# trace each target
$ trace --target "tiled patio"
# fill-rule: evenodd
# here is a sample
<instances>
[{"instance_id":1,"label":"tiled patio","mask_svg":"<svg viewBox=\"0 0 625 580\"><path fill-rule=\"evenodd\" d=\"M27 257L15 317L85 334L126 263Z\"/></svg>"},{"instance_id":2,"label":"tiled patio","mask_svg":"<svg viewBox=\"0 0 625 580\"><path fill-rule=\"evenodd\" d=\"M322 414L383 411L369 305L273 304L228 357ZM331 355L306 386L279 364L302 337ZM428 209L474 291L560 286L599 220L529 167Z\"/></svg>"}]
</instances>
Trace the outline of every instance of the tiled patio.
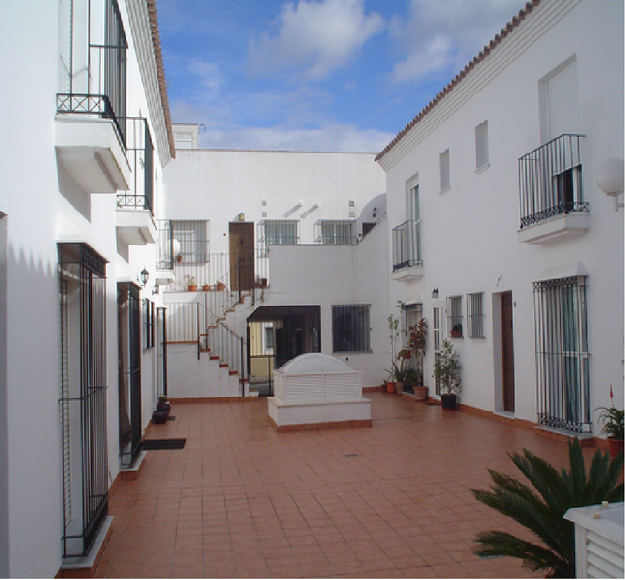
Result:
<instances>
[{"instance_id":1,"label":"tiled patio","mask_svg":"<svg viewBox=\"0 0 625 580\"><path fill-rule=\"evenodd\" d=\"M480 529L522 529L475 501L469 489L489 486L488 467L516 473L507 453L525 447L559 465L567 463L567 444L539 437L535 432L461 412L442 412L440 407L413 402L410 398L376 392L365 394L372 400L373 428L277 433L267 423L266 400L240 403L174 405L175 421L151 427L148 438L185 437L188 442L183 450L149 451L138 480L121 482L111 498L112 534L96 570L97 577L412 577L528 577L532 574L510 558L482 560L472 554L472 541Z\"/></svg>"}]
</instances>

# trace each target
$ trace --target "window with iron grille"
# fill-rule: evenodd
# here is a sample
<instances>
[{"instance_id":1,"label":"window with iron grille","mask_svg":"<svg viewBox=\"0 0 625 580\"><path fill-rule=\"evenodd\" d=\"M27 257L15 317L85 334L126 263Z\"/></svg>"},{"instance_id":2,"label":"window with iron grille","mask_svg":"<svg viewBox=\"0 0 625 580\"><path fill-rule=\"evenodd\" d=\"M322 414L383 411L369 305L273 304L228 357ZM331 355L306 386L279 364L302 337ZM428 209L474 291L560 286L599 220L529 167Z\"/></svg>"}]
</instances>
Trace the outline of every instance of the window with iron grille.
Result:
<instances>
[{"instance_id":1,"label":"window with iron grille","mask_svg":"<svg viewBox=\"0 0 625 580\"><path fill-rule=\"evenodd\" d=\"M371 352L370 305L347 305L343 306L332 306L332 315L333 353L347 352L358 353L367 353Z\"/></svg>"},{"instance_id":2,"label":"window with iron grille","mask_svg":"<svg viewBox=\"0 0 625 580\"><path fill-rule=\"evenodd\" d=\"M484 294L483 292L467 294L467 314L468 336L470 338L484 338L484 323L483 300Z\"/></svg>"},{"instance_id":3,"label":"window with iron grille","mask_svg":"<svg viewBox=\"0 0 625 580\"><path fill-rule=\"evenodd\" d=\"M196 263L205 264L209 262L210 220L171 220L172 228L173 240L178 242L180 246L176 259L184 263Z\"/></svg>"},{"instance_id":4,"label":"window with iron grille","mask_svg":"<svg viewBox=\"0 0 625 580\"><path fill-rule=\"evenodd\" d=\"M347 245L355 243L356 239L355 232L355 220L320 220L315 224L317 231L315 235L317 242L326 245Z\"/></svg>"},{"instance_id":5,"label":"window with iron grille","mask_svg":"<svg viewBox=\"0 0 625 580\"><path fill-rule=\"evenodd\" d=\"M462 296L451 296L447 298L447 305L446 303L448 326L449 335L453 338L459 338L463 337L463 325L462 302Z\"/></svg>"},{"instance_id":6,"label":"window with iron grille","mask_svg":"<svg viewBox=\"0 0 625 580\"><path fill-rule=\"evenodd\" d=\"M60 391L59 406L61 425L63 493L63 530L62 545L64 557L88 555L108 511L107 390L106 306L107 302L105 260L86 244L58 244L58 256L60 323Z\"/></svg>"},{"instance_id":7,"label":"window with iron grille","mask_svg":"<svg viewBox=\"0 0 625 580\"><path fill-rule=\"evenodd\" d=\"M262 231L262 235L264 238L264 244L266 248L271 245L296 245L298 242L298 220L263 220L260 224Z\"/></svg>"},{"instance_id":8,"label":"window with iron grille","mask_svg":"<svg viewBox=\"0 0 625 580\"><path fill-rule=\"evenodd\" d=\"M592 432L590 397L590 370L589 365L586 284L586 276L543 281L534 283L534 305L536 360L538 399L538 423L574 432Z\"/></svg>"},{"instance_id":9,"label":"window with iron grille","mask_svg":"<svg viewBox=\"0 0 625 580\"><path fill-rule=\"evenodd\" d=\"M144 335L144 349L152 348L155 344L155 306L153 302L147 299L143 299Z\"/></svg>"}]
</instances>

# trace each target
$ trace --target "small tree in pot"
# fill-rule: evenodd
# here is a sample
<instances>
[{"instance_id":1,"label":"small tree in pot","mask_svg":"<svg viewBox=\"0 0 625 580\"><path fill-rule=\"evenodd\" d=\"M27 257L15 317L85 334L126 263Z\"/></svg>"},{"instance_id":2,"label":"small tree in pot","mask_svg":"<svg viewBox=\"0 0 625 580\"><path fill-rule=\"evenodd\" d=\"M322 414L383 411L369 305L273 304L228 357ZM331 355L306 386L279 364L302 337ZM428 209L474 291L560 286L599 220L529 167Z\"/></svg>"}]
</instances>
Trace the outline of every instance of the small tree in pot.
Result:
<instances>
[{"instance_id":1,"label":"small tree in pot","mask_svg":"<svg viewBox=\"0 0 625 580\"><path fill-rule=\"evenodd\" d=\"M428 400L428 389L424 384L424 376L423 367L427 341L427 322L425 318L421 318L416 325L409 327L409 332L408 347L416 363L416 380L413 389L415 396L415 400Z\"/></svg>"},{"instance_id":2,"label":"small tree in pot","mask_svg":"<svg viewBox=\"0 0 625 580\"><path fill-rule=\"evenodd\" d=\"M440 382L441 392L441 405L443 409L455 409L457 396L461 389L460 368L459 357L450 341L445 339L434 366L434 378Z\"/></svg>"}]
</instances>

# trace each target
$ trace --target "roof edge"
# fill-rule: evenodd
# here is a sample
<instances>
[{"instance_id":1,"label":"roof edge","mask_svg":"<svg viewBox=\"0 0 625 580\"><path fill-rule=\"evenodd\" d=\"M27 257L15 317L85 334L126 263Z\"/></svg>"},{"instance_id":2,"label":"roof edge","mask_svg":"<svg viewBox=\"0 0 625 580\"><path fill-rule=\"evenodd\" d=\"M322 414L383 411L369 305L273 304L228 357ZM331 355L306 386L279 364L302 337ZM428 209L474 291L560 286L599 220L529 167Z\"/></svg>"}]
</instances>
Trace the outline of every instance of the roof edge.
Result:
<instances>
[{"instance_id":1,"label":"roof edge","mask_svg":"<svg viewBox=\"0 0 625 580\"><path fill-rule=\"evenodd\" d=\"M541 0L531 0L501 30L464 68L409 122L401 132L397 134L385 148L375 156L375 161L378 162L396 146L407 134L413 127L417 124L448 94L474 69L476 65L483 61L525 18L529 14L540 4Z\"/></svg>"}]
</instances>

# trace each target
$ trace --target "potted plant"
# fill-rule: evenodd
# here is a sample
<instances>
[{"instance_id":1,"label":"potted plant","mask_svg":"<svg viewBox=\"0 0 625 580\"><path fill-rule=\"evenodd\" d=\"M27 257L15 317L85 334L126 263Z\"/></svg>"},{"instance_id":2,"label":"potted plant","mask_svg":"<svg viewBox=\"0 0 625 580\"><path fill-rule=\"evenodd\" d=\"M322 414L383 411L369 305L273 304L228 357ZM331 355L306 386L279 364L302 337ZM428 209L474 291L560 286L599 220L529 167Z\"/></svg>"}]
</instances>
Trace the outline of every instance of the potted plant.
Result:
<instances>
[{"instance_id":1,"label":"potted plant","mask_svg":"<svg viewBox=\"0 0 625 580\"><path fill-rule=\"evenodd\" d=\"M169 400L165 395L161 395L158 399L156 409L153 413L153 422L157 424L161 424L166 422L169 416L171 410L171 406Z\"/></svg>"},{"instance_id":2,"label":"potted plant","mask_svg":"<svg viewBox=\"0 0 625 580\"><path fill-rule=\"evenodd\" d=\"M610 407L599 407L598 410L602 410L598 418L604 423L601 432L607 435L610 457L613 458L617 457L619 453L623 453L624 447L624 415L625 411L622 409L618 409L614 406L612 386L610 384L610 398L612 403Z\"/></svg>"},{"instance_id":3,"label":"potted plant","mask_svg":"<svg viewBox=\"0 0 625 580\"><path fill-rule=\"evenodd\" d=\"M441 392L441 405L443 409L448 410L456 409L456 400L461 388L460 369L459 358L450 341L446 339L442 343L442 348L435 362L433 376L440 382Z\"/></svg>"},{"instance_id":4,"label":"potted plant","mask_svg":"<svg viewBox=\"0 0 625 580\"><path fill-rule=\"evenodd\" d=\"M196 291L197 289L197 284L194 277L192 276L190 276L187 283L188 289L190 291Z\"/></svg>"},{"instance_id":5,"label":"potted plant","mask_svg":"<svg viewBox=\"0 0 625 580\"><path fill-rule=\"evenodd\" d=\"M388 393L392 393L396 391L396 378L397 374L396 351L395 346L397 337L399 336L399 319L394 317L391 313L387 318L387 324L389 331L389 337L391 348L391 359L392 361L390 369L384 369L389 374L386 381L387 391Z\"/></svg>"},{"instance_id":6,"label":"potted plant","mask_svg":"<svg viewBox=\"0 0 625 580\"><path fill-rule=\"evenodd\" d=\"M409 327L409 334L408 347L416 362L416 379L412 389L415 396L415 401L424 401L428 399L428 387L423 384L423 370L424 358L427 341L427 322L425 318L421 318L416 325Z\"/></svg>"},{"instance_id":7,"label":"potted plant","mask_svg":"<svg viewBox=\"0 0 625 580\"><path fill-rule=\"evenodd\" d=\"M451 333L451 337L454 338L461 338L463 337L462 330L462 326L460 323L456 323L452 328Z\"/></svg>"},{"instance_id":8,"label":"potted plant","mask_svg":"<svg viewBox=\"0 0 625 580\"><path fill-rule=\"evenodd\" d=\"M210 285L207 283L203 283L202 288L202 290L206 292L210 290Z\"/></svg>"}]
</instances>

